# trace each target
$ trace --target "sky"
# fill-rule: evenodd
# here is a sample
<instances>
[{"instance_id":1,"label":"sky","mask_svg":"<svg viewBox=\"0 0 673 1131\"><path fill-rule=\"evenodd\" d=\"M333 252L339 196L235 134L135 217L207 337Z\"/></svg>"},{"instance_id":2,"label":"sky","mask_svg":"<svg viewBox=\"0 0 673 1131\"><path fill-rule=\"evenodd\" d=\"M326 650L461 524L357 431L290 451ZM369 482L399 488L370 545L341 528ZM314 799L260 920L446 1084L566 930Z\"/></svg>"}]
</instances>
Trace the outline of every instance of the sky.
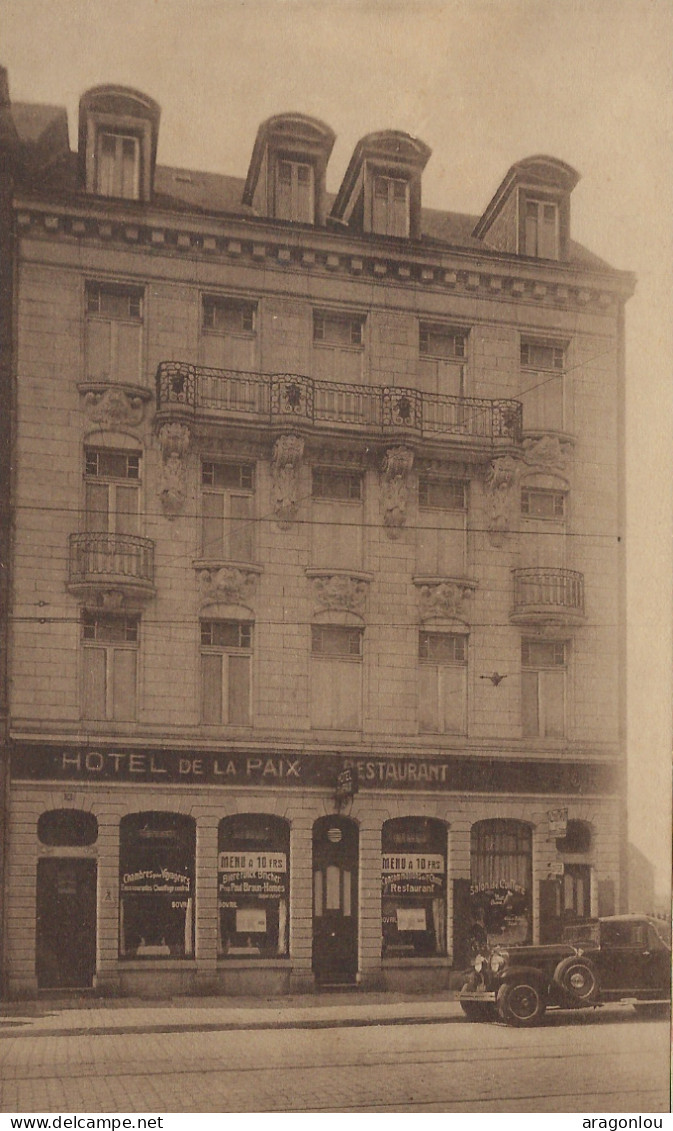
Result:
<instances>
[{"instance_id":1,"label":"sky","mask_svg":"<svg viewBox=\"0 0 673 1131\"><path fill-rule=\"evenodd\" d=\"M159 163L245 176L258 124L270 115L294 109L325 120L338 134L328 171L328 190L336 191L357 139L378 128L401 128L421 138L434 150L423 179L424 205L480 215L508 168L519 158L546 152L569 163L583 175L572 197L572 236L616 267L636 272L638 290L627 306L627 480L629 837L656 864L659 889L667 891L670 874L671 836L673 489L671 469L673 330L673 2L667 0L214 0L2 0L2 63L8 68L12 98L66 105L74 147L79 95L91 86L109 81L138 87L162 106Z\"/></svg>"}]
</instances>

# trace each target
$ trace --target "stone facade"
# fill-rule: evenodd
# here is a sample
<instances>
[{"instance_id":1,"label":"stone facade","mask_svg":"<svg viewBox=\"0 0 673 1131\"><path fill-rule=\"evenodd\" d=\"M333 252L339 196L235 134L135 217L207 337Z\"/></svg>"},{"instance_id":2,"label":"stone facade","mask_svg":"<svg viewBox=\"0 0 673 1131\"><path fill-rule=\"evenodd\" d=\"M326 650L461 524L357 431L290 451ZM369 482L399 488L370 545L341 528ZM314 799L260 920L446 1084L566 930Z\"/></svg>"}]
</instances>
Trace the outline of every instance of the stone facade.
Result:
<instances>
[{"instance_id":1,"label":"stone facade","mask_svg":"<svg viewBox=\"0 0 673 1131\"><path fill-rule=\"evenodd\" d=\"M56 208L47 174L40 193L14 195L19 268L14 298L17 351L10 747L18 752L101 751L170 751L188 761L196 749L215 756L339 758L345 763L447 763L444 788L377 789L365 781L344 808L359 834L354 980L374 986L442 986L459 957L453 881L470 881L470 829L479 821L519 822L531 830L530 932L541 937L541 883L559 875L564 863L548 833L547 814L558 808L591 828L591 847L567 861L590 868L590 911L611 883L619 901L623 822L623 560L617 537L622 528L623 433L619 311L631 287L630 276L573 260L549 263L484 246L483 251L364 235L352 227L290 225L245 212L144 211L98 197L94 217L74 195ZM308 986L315 972L311 833L318 818L335 813L335 783L286 788L281 780L247 785L220 783L97 780L95 772L51 774L45 763L30 778L14 772L9 799L8 916L4 975L11 994L32 994L44 975L34 948L38 861L72 855L97 861L98 906L94 986L113 992L278 992ZM194 943L188 958L130 960L119 957L120 819L142 811L186 814L196 820ZM218 824L236 813L270 814L290 823L288 951L274 958L217 955ZM444 895L434 953L418 956L413 938L382 959L381 840L383 823L406 817L442 821L446 832ZM85 717L82 696L89 663L81 616L110 611L109 590L122 594L116 611L134 620L135 709L130 718L108 695L104 718ZM87 482L85 451L131 455L139 504L134 532L85 541L84 558L74 559L72 537L86 531ZM246 716L204 722L204 625L252 624ZM563 416L553 428L527 428L525 395L522 428L494 426L536 379L520 365L523 338L564 347ZM521 639L564 645L562 734L526 734ZM422 724L419 691L426 636L464 640L463 724L443 722L441 689L436 723ZM600 788L547 784L543 769L529 792L500 787L452 786L452 761L610 768ZM102 378L93 369L92 291L139 298L126 315L125 371ZM465 340L461 397L453 400L428 383L428 359L419 354L419 326L457 326ZM359 677L355 714L335 700L330 714L315 699L326 694L318 648L348 630L360 643L344 678ZM36 829L42 812L79 809L98 818L98 840L82 848L44 845ZM220 495L238 499L237 534L207 544L204 500L222 466L242 469L240 483ZM205 298L227 311L254 310L233 344L248 351L246 364L227 362L225 332L219 373L210 363L214 329L204 321ZM565 497L563 522L552 527L522 510L522 492ZM514 575L538 567L552 570L558 596L515 597ZM316 316L344 325L357 316L364 329L345 349L316 338ZM437 503L445 484L464 483L465 505ZM537 552L550 532L563 546L553 566ZM316 489L316 468L334 477L333 496ZM332 530L333 561L326 554L322 527ZM581 576L581 603L564 579ZM361 375L337 377L357 362Z\"/></svg>"}]
</instances>

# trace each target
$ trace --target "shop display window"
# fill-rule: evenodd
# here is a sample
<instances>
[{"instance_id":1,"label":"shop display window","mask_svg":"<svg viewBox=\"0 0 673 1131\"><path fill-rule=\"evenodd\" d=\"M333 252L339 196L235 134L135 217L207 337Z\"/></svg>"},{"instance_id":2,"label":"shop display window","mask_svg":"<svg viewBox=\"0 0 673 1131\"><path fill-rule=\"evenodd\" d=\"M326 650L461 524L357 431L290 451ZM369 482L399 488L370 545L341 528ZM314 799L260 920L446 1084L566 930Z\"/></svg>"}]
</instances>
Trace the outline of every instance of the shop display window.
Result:
<instances>
[{"instance_id":1,"label":"shop display window","mask_svg":"<svg viewBox=\"0 0 673 1131\"><path fill-rule=\"evenodd\" d=\"M120 958L191 958L194 954L194 888L196 828L194 818L173 813L159 812L144 812L125 816L120 823L120 910L119 933Z\"/></svg>"},{"instance_id":2,"label":"shop display window","mask_svg":"<svg viewBox=\"0 0 673 1131\"><path fill-rule=\"evenodd\" d=\"M471 876L470 899L471 924L470 935L475 945L511 945L530 941L532 936L531 904L532 878L532 835L530 826L515 820L496 819L478 822L471 829Z\"/></svg>"},{"instance_id":3,"label":"shop display window","mask_svg":"<svg viewBox=\"0 0 673 1131\"><path fill-rule=\"evenodd\" d=\"M424 957L446 954L446 851L447 837L445 824L438 819L409 817L387 820L382 828L382 952L384 957Z\"/></svg>"},{"instance_id":4,"label":"shop display window","mask_svg":"<svg viewBox=\"0 0 673 1131\"><path fill-rule=\"evenodd\" d=\"M219 957L248 958L287 956L288 952L289 899L289 859L290 837L289 824L283 819L263 814L237 814L221 820L218 833L218 953Z\"/></svg>"}]
</instances>

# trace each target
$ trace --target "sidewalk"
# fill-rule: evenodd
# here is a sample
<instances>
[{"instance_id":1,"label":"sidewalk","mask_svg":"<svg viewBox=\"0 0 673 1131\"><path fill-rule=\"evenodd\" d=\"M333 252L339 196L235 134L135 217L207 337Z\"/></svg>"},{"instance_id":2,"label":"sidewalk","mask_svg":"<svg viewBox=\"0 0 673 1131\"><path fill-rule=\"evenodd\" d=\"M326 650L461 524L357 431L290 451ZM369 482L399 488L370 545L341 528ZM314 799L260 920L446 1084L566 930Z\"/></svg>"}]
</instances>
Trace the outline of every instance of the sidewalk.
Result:
<instances>
[{"instance_id":1,"label":"sidewalk","mask_svg":"<svg viewBox=\"0 0 673 1131\"><path fill-rule=\"evenodd\" d=\"M308 1028L355 1027L378 1025L435 1023L455 1020L463 1016L454 990L430 996L359 992L354 990L272 998L228 997L176 998L165 1000L122 998L69 997L0 1004L0 1038L31 1036L73 1036L136 1033Z\"/></svg>"}]
</instances>

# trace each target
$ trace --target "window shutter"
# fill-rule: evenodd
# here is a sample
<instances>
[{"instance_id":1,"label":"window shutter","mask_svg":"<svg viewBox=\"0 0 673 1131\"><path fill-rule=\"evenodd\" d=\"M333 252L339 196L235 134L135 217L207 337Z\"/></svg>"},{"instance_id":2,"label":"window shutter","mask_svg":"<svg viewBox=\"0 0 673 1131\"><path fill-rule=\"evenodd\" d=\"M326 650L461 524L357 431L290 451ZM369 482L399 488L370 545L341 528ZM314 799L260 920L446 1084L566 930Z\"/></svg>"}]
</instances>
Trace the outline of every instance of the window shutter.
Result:
<instances>
[{"instance_id":1,"label":"window shutter","mask_svg":"<svg viewBox=\"0 0 673 1131\"><path fill-rule=\"evenodd\" d=\"M419 727L421 732L428 733L435 733L440 730L439 721L439 697L438 670L435 665L420 663L419 668Z\"/></svg>"},{"instance_id":2,"label":"window shutter","mask_svg":"<svg viewBox=\"0 0 673 1131\"><path fill-rule=\"evenodd\" d=\"M466 668L459 666L447 666L440 669L442 680L441 694L443 702L443 729L445 733L465 733Z\"/></svg>"},{"instance_id":3,"label":"window shutter","mask_svg":"<svg viewBox=\"0 0 673 1131\"><path fill-rule=\"evenodd\" d=\"M252 500L250 495L230 495L230 510L228 548L228 557L235 561L251 561L253 557L253 539Z\"/></svg>"},{"instance_id":4,"label":"window shutter","mask_svg":"<svg viewBox=\"0 0 673 1131\"><path fill-rule=\"evenodd\" d=\"M95 379L107 378L111 376L112 330L111 321L94 317L87 320L86 331L86 371L87 377Z\"/></svg>"},{"instance_id":5,"label":"window shutter","mask_svg":"<svg viewBox=\"0 0 673 1131\"><path fill-rule=\"evenodd\" d=\"M85 506L86 510L85 521L87 532L107 532L109 524L109 487L105 484L87 482L85 490Z\"/></svg>"},{"instance_id":6,"label":"window shutter","mask_svg":"<svg viewBox=\"0 0 673 1131\"><path fill-rule=\"evenodd\" d=\"M564 722L565 710L565 671L545 671L538 674L541 684L542 711L544 723L543 733L545 737L562 737L565 730Z\"/></svg>"},{"instance_id":7,"label":"window shutter","mask_svg":"<svg viewBox=\"0 0 673 1131\"><path fill-rule=\"evenodd\" d=\"M137 322L127 322L121 321L115 326L117 337L117 353L116 374L117 378L123 381L137 381L141 379L141 357L142 325Z\"/></svg>"},{"instance_id":8,"label":"window shutter","mask_svg":"<svg viewBox=\"0 0 673 1131\"><path fill-rule=\"evenodd\" d=\"M116 497L116 531L121 534L138 534L138 488L117 485L115 493Z\"/></svg>"},{"instance_id":9,"label":"window shutter","mask_svg":"<svg viewBox=\"0 0 673 1131\"><path fill-rule=\"evenodd\" d=\"M325 659L318 659L313 656L312 661L311 688L311 725L316 728L323 728L328 729L335 725L334 699L333 686L334 678L333 663Z\"/></svg>"},{"instance_id":10,"label":"window shutter","mask_svg":"<svg viewBox=\"0 0 673 1131\"><path fill-rule=\"evenodd\" d=\"M215 653L203 653L201 659L202 722L215 725L222 723L222 674L223 655Z\"/></svg>"}]
</instances>

